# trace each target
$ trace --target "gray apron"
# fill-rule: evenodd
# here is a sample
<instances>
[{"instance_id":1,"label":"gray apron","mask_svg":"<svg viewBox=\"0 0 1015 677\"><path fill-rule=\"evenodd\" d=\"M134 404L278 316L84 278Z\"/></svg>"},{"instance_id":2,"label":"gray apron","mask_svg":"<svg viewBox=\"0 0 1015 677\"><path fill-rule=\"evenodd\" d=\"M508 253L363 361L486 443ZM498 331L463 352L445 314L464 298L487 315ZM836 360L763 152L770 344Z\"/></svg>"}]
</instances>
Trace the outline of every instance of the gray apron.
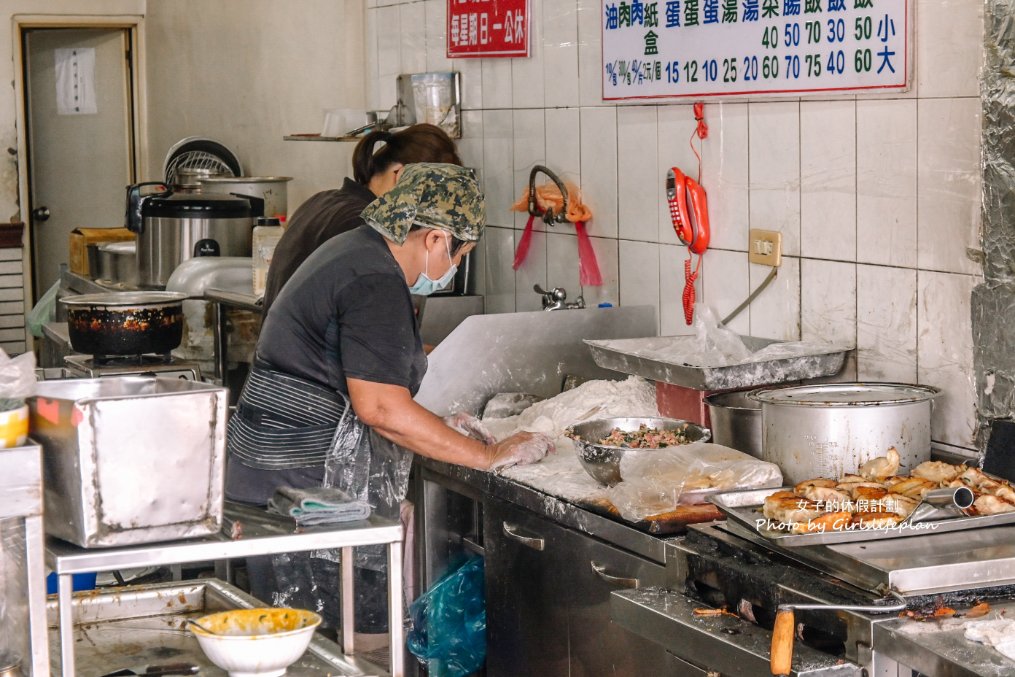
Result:
<instances>
[{"instance_id":1,"label":"gray apron","mask_svg":"<svg viewBox=\"0 0 1015 677\"><path fill-rule=\"evenodd\" d=\"M400 504L406 493L413 454L380 437L358 419L345 395L256 364L241 396L236 415L230 420L228 445L231 464L236 462L259 471L272 471L279 474L324 465L322 486L336 487L369 504L376 515L398 522ZM339 627L339 550L322 550L247 559L252 593L275 606L290 606L314 610L324 616L326 627ZM387 632L386 546L366 546L355 548L356 630L360 632Z\"/></svg>"}]
</instances>

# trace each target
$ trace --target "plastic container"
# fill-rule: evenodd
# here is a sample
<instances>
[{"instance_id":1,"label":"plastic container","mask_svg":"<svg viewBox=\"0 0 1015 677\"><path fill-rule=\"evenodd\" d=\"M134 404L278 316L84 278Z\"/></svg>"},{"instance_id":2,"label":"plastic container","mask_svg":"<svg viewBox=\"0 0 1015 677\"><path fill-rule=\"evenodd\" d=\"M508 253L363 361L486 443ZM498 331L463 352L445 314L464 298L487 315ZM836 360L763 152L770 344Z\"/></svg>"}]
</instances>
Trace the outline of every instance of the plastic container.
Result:
<instances>
[{"instance_id":1,"label":"plastic container","mask_svg":"<svg viewBox=\"0 0 1015 677\"><path fill-rule=\"evenodd\" d=\"M72 591L86 591L96 589L97 573L95 572L88 573L72 574ZM58 589L58 575L54 572L48 574L46 580L47 595L57 594Z\"/></svg>"},{"instance_id":2,"label":"plastic container","mask_svg":"<svg viewBox=\"0 0 1015 677\"><path fill-rule=\"evenodd\" d=\"M266 276L276 247L284 232L277 218L263 218L257 218L257 224L253 230L253 245L252 249L253 265L253 290L255 296L263 296L266 288Z\"/></svg>"},{"instance_id":3,"label":"plastic container","mask_svg":"<svg viewBox=\"0 0 1015 677\"><path fill-rule=\"evenodd\" d=\"M0 448L10 448L22 446L26 443L29 430L29 409L27 404L16 409L0 412Z\"/></svg>"}]
</instances>

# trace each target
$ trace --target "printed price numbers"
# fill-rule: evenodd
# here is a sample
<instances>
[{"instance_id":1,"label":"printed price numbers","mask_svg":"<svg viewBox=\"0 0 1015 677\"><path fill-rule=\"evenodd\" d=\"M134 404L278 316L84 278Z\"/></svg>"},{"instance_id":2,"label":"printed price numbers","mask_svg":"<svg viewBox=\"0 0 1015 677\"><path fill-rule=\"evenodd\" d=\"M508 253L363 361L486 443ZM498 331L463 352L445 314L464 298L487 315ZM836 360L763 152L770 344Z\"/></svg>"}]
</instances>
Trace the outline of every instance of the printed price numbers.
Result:
<instances>
[{"instance_id":1,"label":"printed price numbers","mask_svg":"<svg viewBox=\"0 0 1015 677\"><path fill-rule=\"evenodd\" d=\"M646 73L658 73L656 78L671 84L681 83L716 82L730 83L772 80L792 80L804 78L817 78L826 73L841 75L846 73L847 63L846 53L842 50L833 50L826 53L792 54L786 55L748 56L732 58L659 62L632 60L614 62L606 65L607 76L619 76L620 81L632 82L653 78ZM871 49L857 49L854 54L853 65L854 72L861 73L869 72L873 66L873 55Z\"/></svg>"}]
</instances>

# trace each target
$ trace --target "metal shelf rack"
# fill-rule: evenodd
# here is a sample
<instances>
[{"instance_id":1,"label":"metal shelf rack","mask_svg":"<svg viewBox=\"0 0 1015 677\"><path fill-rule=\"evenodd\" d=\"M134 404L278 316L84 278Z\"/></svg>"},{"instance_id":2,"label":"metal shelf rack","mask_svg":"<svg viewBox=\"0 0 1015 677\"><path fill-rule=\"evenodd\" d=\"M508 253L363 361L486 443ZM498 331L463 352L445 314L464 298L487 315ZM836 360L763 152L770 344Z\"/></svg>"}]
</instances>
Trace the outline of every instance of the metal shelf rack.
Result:
<instances>
[{"instance_id":1,"label":"metal shelf rack","mask_svg":"<svg viewBox=\"0 0 1015 677\"><path fill-rule=\"evenodd\" d=\"M367 520L338 525L294 530L292 521L261 510L226 501L223 529L216 535L192 540L103 549L85 549L54 538L46 539L46 561L58 577L58 623L63 674L69 677L75 674L72 608L72 575L78 573L110 571L136 567L157 566L324 549L341 549L342 646L345 654L354 655L353 622L354 601L353 584L353 549L358 546L387 545L391 677L404 677L404 647L402 589L402 528L400 523L372 516Z\"/></svg>"}]
</instances>

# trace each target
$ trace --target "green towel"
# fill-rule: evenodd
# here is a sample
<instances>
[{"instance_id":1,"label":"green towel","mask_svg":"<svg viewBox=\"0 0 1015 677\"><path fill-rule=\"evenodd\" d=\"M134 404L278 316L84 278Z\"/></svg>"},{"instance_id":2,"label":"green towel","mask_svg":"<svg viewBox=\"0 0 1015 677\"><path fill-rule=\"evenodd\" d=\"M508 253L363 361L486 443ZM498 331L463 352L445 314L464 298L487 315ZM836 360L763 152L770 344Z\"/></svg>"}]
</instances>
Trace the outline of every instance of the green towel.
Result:
<instances>
[{"instance_id":1,"label":"green towel","mask_svg":"<svg viewBox=\"0 0 1015 677\"><path fill-rule=\"evenodd\" d=\"M335 488L314 488L300 489L284 486L278 488L268 503L268 509L278 514L294 518L299 526L319 526L367 519L372 511L367 503L357 500L342 490Z\"/></svg>"}]
</instances>

